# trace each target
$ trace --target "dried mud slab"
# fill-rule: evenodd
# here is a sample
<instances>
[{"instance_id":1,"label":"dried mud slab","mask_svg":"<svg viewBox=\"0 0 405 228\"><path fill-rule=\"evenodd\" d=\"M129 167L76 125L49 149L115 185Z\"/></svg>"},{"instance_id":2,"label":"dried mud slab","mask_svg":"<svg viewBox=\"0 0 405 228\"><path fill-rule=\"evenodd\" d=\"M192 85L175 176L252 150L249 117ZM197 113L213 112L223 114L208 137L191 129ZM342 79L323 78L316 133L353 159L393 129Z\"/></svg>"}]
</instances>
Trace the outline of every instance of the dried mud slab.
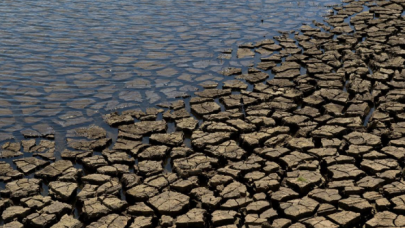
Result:
<instances>
[{"instance_id":1,"label":"dried mud slab","mask_svg":"<svg viewBox=\"0 0 405 228\"><path fill-rule=\"evenodd\" d=\"M183 194L175 192L167 191L165 192L160 194L149 199L149 201L150 205L160 213L164 215L177 215L186 209L189 205L189 197Z\"/></svg>"},{"instance_id":2,"label":"dried mud slab","mask_svg":"<svg viewBox=\"0 0 405 228\"><path fill-rule=\"evenodd\" d=\"M99 70L96 74L73 75L85 71L81 68L63 67L56 74L68 74L76 86L92 85L99 101L87 97L67 103L73 109L90 108L85 115L80 111L72 111L58 116L54 123L66 127L66 149L53 127L41 122L43 118L29 117L22 119L33 124L32 128L21 127L14 118L4 117L0 123L8 131L19 131L25 139L20 141L2 134L0 178L5 184L1 191L0 210L5 227L50 227L54 228L105 227L202 227L206 228L271 227L309 228L340 227L405 227L405 184L402 171L405 164L405 104L404 35L403 1L347 1L330 8L324 21L303 25L300 30L252 43L245 43L232 50L224 50L219 57L225 64L225 68L204 59L197 61L156 51L173 49L162 44L146 44L147 55L160 61L141 61L128 57L90 56L92 69ZM50 113L37 107L41 100L27 96L41 93L32 88L26 91L16 85L5 92L27 94L16 99L20 102L27 102L32 108L21 110L23 114L55 115L61 110ZM111 129L88 124L99 109L112 110L132 107L144 99L151 104L163 99L158 108L130 109L101 116ZM146 77L125 83L126 88L145 89L145 91L120 91L116 101L110 91L115 86L94 78L99 76L116 80L126 80L131 76L124 71L135 66L135 73ZM56 101L73 99L79 95L55 93L47 98ZM109 71L93 65L93 62L120 64ZM183 46L196 46L193 36L182 36ZM205 58L209 53L196 50L191 56ZM184 67L184 72L167 66L166 61ZM23 69L37 73L37 67L23 63ZM202 42L212 31L199 31ZM188 96L194 92L190 99L172 101L171 98ZM0 114L11 115L14 110L2 109ZM68 87L62 83L61 90Z\"/></svg>"},{"instance_id":3,"label":"dried mud slab","mask_svg":"<svg viewBox=\"0 0 405 228\"><path fill-rule=\"evenodd\" d=\"M309 217L314 214L316 209L319 204L318 202L310 198L306 197L305 197L301 199L297 199L285 202L280 204L280 208L283 210L285 215L289 218L296 220L307 217Z\"/></svg>"},{"instance_id":4,"label":"dried mud slab","mask_svg":"<svg viewBox=\"0 0 405 228\"><path fill-rule=\"evenodd\" d=\"M4 190L1 192L8 196L12 199L18 199L36 195L39 193L40 189L41 180L37 179L28 179L24 178L11 182L7 183Z\"/></svg>"},{"instance_id":5,"label":"dried mud slab","mask_svg":"<svg viewBox=\"0 0 405 228\"><path fill-rule=\"evenodd\" d=\"M206 152L215 157L220 157L231 160L240 160L246 153L246 151L239 147L235 141L231 140L232 141L227 141L217 146L209 146L206 148Z\"/></svg>"},{"instance_id":6,"label":"dried mud slab","mask_svg":"<svg viewBox=\"0 0 405 228\"><path fill-rule=\"evenodd\" d=\"M6 182L10 181L14 179L18 179L23 177L23 175L22 173L18 171L13 169L8 163L4 162L0 162L0 180Z\"/></svg>"},{"instance_id":7,"label":"dried mud slab","mask_svg":"<svg viewBox=\"0 0 405 228\"><path fill-rule=\"evenodd\" d=\"M154 133L158 133L163 132L166 130L167 126L166 121L162 120L158 121L145 121L137 122L131 125L123 125L118 127L119 131L126 132L124 133L135 135L144 135Z\"/></svg>"},{"instance_id":8,"label":"dried mud slab","mask_svg":"<svg viewBox=\"0 0 405 228\"><path fill-rule=\"evenodd\" d=\"M180 176L185 177L201 174L203 171L212 169L214 165L218 164L218 159L207 156L201 153L198 153L191 155L188 157L176 159L173 162L173 168Z\"/></svg>"},{"instance_id":9,"label":"dried mud slab","mask_svg":"<svg viewBox=\"0 0 405 228\"><path fill-rule=\"evenodd\" d=\"M229 139L231 134L226 132L222 132L208 133L201 131L194 131L191 138L193 146L197 148L203 148L212 145L217 145Z\"/></svg>"}]
</instances>

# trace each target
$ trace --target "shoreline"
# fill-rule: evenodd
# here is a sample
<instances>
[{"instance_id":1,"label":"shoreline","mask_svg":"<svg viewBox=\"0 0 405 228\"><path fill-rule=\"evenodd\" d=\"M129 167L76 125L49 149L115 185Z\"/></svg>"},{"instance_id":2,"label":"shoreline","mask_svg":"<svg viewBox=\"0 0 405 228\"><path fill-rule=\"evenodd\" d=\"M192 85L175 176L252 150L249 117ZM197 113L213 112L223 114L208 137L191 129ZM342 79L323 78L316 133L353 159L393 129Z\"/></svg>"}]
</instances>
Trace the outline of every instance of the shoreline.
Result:
<instances>
[{"instance_id":1,"label":"shoreline","mask_svg":"<svg viewBox=\"0 0 405 228\"><path fill-rule=\"evenodd\" d=\"M224 81L222 88L212 85L185 100L176 101L165 107L149 108L145 111L131 110L104 115L105 122L118 130L118 138L113 142L107 131L98 126L68 130L66 138L67 149L60 154L61 159L55 155L56 143L52 132L45 132L39 143L32 139L3 144L1 156L16 165L16 170L6 162L0 163L0 177L6 184L1 190L0 211L7 227L70 227L98 227L104 224L120 227L220 227L225 228L250 227L360 227L405 226L405 217L401 215L405 206L405 185L403 173L405 153L405 79L404 60L405 35L404 0L380 1L376 6L370 1L345 1L343 7L334 6L335 13L325 20L326 24L317 21L312 25L303 25L300 30L262 41L240 45L237 52L223 53L241 58L257 58L259 52L261 61L245 70L245 66L225 68L221 73L230 80ZM30 152L34 157L20 157Z\"/></svg>"}]
</instances>

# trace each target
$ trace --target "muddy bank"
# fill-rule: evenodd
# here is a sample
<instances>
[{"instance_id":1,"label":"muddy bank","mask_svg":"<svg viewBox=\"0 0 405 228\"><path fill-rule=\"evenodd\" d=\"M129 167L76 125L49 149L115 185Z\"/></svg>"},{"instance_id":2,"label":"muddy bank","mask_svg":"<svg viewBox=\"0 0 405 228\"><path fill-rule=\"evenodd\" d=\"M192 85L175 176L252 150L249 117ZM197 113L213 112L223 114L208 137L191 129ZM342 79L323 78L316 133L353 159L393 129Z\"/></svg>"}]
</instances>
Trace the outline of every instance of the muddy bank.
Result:
<instances>
[{"instance_id":1,"label":"muddy bank","mask_svg":"<svg viewBox=\"0 0 405 228\"><path fill-rule=\"evenodd\" d=\"M322 22L302 26L301 30L258 42L242 44L234 54L241 59L260 58L260 62L247 68L237 67L224 69L221 74L230 79L219 86L209 85L193 97L146 110L132 110L104 115L104 121L118 130L118 138L110 138L105 129L95 126L70 130L67 134L67 148L60 155L55 152L54 132L43 129L39 139L28 134L22 142L9 142L2 145L0 175L5 184L1 191L0 208L5 227L161 227L295 227L319 228L329 227L404 227L405 223L404 211L405 185L403 173L405 153L405 103L404 38L405 20L402 16L405 0L389 1L346 1L344 5L334 7L335 13Z\"/></svg>"}]
</instances>

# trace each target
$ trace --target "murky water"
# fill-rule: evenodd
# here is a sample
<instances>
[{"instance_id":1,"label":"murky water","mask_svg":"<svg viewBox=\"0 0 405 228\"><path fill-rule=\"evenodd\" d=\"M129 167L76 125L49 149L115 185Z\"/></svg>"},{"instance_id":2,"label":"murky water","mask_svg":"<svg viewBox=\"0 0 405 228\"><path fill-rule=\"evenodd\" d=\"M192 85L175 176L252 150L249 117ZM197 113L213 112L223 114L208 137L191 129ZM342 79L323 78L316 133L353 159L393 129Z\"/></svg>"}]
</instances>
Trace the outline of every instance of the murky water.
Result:
<instances>
[{"instance_id":1,"label":"murky water","mask_svg":"<svg viewBox=\"0 0 405 228\"><path fill-rule=\"evenodd\" d=\"M320 21L329 9L324 7L342 3L338 0L321 0L313 1L295 0L291 1L277 0L194 0L98 0L94 1L72 0L61 1L3 0L0 4L0 118L0 140L10 136L21 137L20 132L27 129L45 129L49 127L56 130L56 136L63 129L94 123L102 123L102 115L116 109L126 109L138 106L142 108L155 105L179 97L185 97L200 89L203 83L219 83L226 78L218 72L224 67L235 65L249 66L253 59L236 59L235 50L232 55L222 53L230 49L236 50L238 44L275 36L279 30L285 31L299 28L303 22Z\"/></svg>"}]
</instances>

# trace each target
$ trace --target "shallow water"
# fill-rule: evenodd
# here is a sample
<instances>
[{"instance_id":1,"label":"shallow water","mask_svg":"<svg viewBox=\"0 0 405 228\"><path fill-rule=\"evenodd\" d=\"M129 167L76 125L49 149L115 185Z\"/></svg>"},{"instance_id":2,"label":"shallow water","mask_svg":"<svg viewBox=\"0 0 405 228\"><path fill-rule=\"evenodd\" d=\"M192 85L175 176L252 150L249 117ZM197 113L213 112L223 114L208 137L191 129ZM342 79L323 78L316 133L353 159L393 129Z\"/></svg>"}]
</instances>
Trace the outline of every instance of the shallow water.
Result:
<instances>
[{"instance_id":1,"label":"shallow water","mask_svg":"<svg viewBox=\"0 0 405 228\"><path fill-rule=\"evenodd\" d=\"M0 140L10 136L21 138L20 130L52 127L56 132L56 140L64 135L65 128L72 128L93 123L104 126L101 116L113 110L152 106L175 98L188 96L197 90L202 90L201 83L220 82L226 78L218 73L224 66L249 66L253 60L249 59L236 59L235 52L228 54L221 53L229 49L235 50L238 44L278 35L277 31L297 30L303 22L320 21L329 9L324 7L342 3L336 0L300 1L266 0L141 0L134 1L122 0L85 1L71 0L61 1L5 0L0 2L0 83Z\"/></svg>"}]
</instances>

